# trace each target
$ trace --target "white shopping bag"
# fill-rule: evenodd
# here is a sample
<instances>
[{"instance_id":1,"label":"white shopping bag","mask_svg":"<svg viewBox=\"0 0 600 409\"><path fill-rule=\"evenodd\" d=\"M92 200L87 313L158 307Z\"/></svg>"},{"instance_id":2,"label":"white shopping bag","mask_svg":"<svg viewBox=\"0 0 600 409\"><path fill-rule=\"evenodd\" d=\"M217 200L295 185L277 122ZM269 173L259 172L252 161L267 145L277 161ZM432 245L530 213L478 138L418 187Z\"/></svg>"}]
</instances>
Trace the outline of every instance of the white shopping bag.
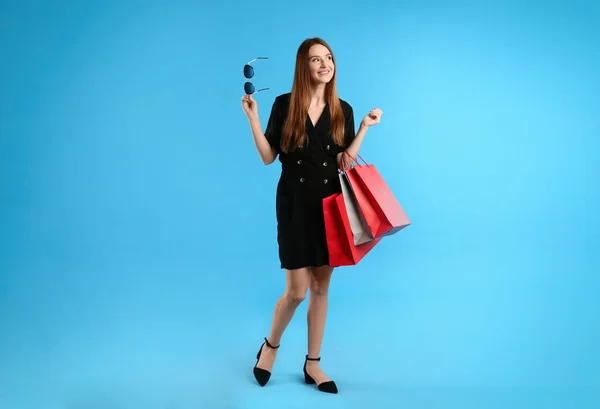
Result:
<instances>
[{"instance_id":1,"label":"white shopping bag","mask_svg":"<svg viewBox=\"0 0 600 409\"><path fill-rule=\"evenodd\" d=\"M363 244L371 241L374 239L370 234L370 230L361 211L346 175L344 172L339 173L340 184L342 188L342 192L347 213L353 235L355 245Z\"/></svg>"}]
</instances>

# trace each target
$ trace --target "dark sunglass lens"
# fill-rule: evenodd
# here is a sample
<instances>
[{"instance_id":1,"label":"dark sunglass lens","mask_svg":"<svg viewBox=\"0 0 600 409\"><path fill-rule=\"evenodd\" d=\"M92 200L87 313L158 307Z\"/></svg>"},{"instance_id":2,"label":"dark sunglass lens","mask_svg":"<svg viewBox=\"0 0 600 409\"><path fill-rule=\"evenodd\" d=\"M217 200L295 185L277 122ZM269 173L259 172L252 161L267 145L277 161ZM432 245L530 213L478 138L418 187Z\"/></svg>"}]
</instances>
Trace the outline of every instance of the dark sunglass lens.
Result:
<instances>
[{"instance_id":1,"label":"dark sunglass lens","mask_svg":"<svg viewBox=\"0 0 600 409\"><path fill-rule=\"evenodd\" d=\"M244 86L245 93L249 95L254 93L255 92L255 88L252 83L248 82L246 82Z\"/></svg>"},{"instance_id":2,"label":"dark sunglass lens","mask_svg":"<svg viewBox=\"0 0 600 409\"><path fill-rule=\"evenodd\" d=\"M245 65L244 68L244 76L247 78L252 78L254 74L254 70L253 67L249 65Z\"/></svg>"}]
</instances>

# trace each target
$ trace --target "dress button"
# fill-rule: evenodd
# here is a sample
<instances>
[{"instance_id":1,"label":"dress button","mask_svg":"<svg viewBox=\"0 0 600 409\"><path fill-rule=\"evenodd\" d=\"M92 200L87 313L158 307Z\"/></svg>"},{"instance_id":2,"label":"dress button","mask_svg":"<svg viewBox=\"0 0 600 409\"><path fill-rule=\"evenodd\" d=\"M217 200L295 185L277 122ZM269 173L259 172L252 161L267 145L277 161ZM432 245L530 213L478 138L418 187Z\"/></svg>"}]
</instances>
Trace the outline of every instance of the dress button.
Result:
<instances>
[{"instance_id":1,"label":"dress button","mask_svg":"<svg viewBox=\"0 0 600 409\"><path fill-rule=\"evenodd\" d=\"M330 149L330 145L327 145L326 148L328 151Z\"/></svg>"},{"instance_id":2,"label":"dress button","mask_svg":"<svg viewBox=\"0 0 600 409\"><path fill-rule=\"evenodd\" d=\"M298 160L297 162L298 164L302 164L302 160Z\"/></svg>"},{"instance_id":3,"label":"dress button","mask_svg":"<svg viewBox=\"0 0 600 409\"><path fill-rule=\"evenodd\" d=\"M304 178L300 178L300 182L302 183L306 180Z\"/></svg>"},{"instance_id":4,"label":"dress button","mask_svg":"<svg viewBox=\"0 0 600 409\"><path fill-rule=\"evenodd\" d=\"M326 185L328 183L328 179L325 179L324 182Z\"/></svg>"},{"instance_id":5,"label":"dress button","mask_svg":"<svg viewBox=\"0 0 600 409\"><path fill-rule=\"evenodd\" d=\"M327 167L325 166L328 166L328 164L329 163L325 162L324 161L323 166Z\"/></svg>"}]
</instances>

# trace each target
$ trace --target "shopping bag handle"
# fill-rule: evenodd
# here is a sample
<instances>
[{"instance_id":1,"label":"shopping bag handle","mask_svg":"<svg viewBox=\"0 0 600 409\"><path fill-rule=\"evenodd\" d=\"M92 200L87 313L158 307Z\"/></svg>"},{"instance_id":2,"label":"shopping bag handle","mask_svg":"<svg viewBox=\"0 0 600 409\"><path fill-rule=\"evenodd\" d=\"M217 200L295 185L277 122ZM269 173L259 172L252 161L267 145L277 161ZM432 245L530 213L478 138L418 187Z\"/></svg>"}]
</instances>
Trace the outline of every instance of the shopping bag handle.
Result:
<instances>
[{"instance_id":1,"label":"shopping bag handle","mask_svg":"<svg viewBox=\"0 0 600 409\"><path fill-rule=\"evenodd\" d=\"M343 151L343 155L347 155L348 157L352 159L352 161L348 169L354 167L351 165L355 163L359 164L357 160L354 157L347 153L347 151ZM357 156L365 165L366 166L368 166L368 164L358 153ZM340 169L343 173L343 171L348 170L346 169L342 169L342 165L343 161L340 161Z\"/></svg>"}]
</instances>

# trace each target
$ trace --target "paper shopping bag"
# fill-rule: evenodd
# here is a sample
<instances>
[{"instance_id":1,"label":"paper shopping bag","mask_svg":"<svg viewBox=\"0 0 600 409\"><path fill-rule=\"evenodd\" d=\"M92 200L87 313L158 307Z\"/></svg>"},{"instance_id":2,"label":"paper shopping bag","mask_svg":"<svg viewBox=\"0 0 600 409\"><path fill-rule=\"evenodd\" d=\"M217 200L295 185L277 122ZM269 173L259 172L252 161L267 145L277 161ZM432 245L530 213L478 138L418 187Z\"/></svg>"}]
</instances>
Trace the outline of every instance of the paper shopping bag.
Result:
<instances>
[{"instance_id":1,"label":"paper shopping bag","mask_svg":"<svg viewBox=\"0 0 600 409\"><path fill-rule=\"evenodd\" d=\"M403 229L411 224L411 222L400 204L376 168L373 164L358 164L345 171L353 193L361 213L368 227L368 233L375 238L392 235Z\"/></svg>"},{"instance_id":2,"label":"paper shopping bag","mask_svg":"<svg viewBox=\"0 0 600 409\"><path fill-rule=\"evenodd\" d=\"M323 207L327 244L329 255L329 263L331 267L355 265L368 254L381 239L375 239L369 242L359 245L354 245L353 235L351 230L343 195L340 192L323 199Z\"/></svg>"},{"instance_id":3,"label":"paper shopping bag","mask_svg":"<svg viewBox=\"0 0 600 409\"><path fill-rule=\"evenodd\" d=\"M361 212L350 184L345 173L341 172L339 176L344 202L351 229L353 236L353 243L356 245L363 244L371 241L374 239L370 234L370 230L362 212Z\"/></svg>"}]
</instances>

